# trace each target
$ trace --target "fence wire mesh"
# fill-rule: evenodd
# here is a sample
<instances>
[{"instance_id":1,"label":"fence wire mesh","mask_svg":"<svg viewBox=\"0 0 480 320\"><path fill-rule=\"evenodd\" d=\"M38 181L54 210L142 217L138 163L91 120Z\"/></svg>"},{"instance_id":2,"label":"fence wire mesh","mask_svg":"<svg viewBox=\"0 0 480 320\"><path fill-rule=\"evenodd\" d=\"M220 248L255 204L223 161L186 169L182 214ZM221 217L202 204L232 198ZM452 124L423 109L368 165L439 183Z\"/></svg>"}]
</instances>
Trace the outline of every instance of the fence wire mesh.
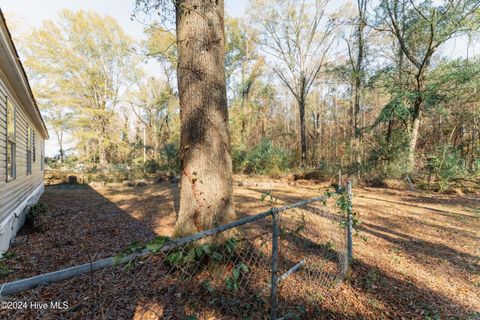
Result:
<instances>
[{"instance_id":1,"label":"fence wire mesh","mask_svg":"<svg viewBox=\"0 0 480 320\"><path fill-rule=\"evenodd\" d=\"M56 283L48 284L4 298L4 301L21 302L26 305L15 310L4 309L0 311L0 317L8 319L225 319L267 319L271 308L270 293L272 285L272 216L268 215L247 224L231 228L221 233L166 250L156 248L156 252L137 258L125 265L111 266ZM345 218L333 204L325 205L317 201L279 213L280 229L278 263L278 300L277 317L285 319L312 318L322 296L328 295L343 278L347 270L347 254Z\"/></svg>"},{"instance_id":2,"label":"fence wire mesh","mask_svg":"<svg viewBox=\"0 0 480 320\"><path fill-rule=\"evenodd\" d=\"M322 299L336 289L346 275L348 265L347 254L347 231L345 227L346 218L337 212L335 207L329 203L328 208L318 201L308 205L286 211L280 215L280 227L279 268L280 278L278 298L279 299L277 315L279 315L284 319L312 319L320 316L319 304ZM298 270L289 274L288 271L298 266ZM282 280L281 275L289 275Z\"/></svg>"}]
</instances>

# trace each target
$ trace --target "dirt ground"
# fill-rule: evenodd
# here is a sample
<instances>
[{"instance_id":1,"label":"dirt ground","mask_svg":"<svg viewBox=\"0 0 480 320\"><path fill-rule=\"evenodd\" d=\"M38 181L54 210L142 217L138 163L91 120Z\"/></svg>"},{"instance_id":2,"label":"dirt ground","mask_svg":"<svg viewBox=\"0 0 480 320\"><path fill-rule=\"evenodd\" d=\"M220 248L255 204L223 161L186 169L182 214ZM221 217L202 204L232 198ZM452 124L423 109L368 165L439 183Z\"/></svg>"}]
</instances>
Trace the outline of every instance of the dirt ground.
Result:
<instances>
[{"instance_id":1,"label":"dirt ground","mask_svg":"<svg viewBox=\"0 0 480 320\"><path fill-rule=\"evenodd\" d=\"M480 319L480 197L471 195L467 196L445 195L376 188L354 188L354 210L358 213L361 223L354 238L354 260L346 278L339 288L319 302L323 319ZM71 185L48 186L41 200L49 206L51 221L42 232L21 232L4 262L14 272L1 280L5 282L107 257L114 255L134 240L146 241L157 235L170 235L176 219L175 210L178 203L178 190L175 184L165 183L140 187L128 187L117 184ZM237 177L235 191L236 208L239 217L254 214L268 209L270 205L260 200L262 194L268 191L277 199L277 205L294 202L323 194L327 186L318 184L292 185L280 181L256 180Z\"/></svg>"}]
</instances>

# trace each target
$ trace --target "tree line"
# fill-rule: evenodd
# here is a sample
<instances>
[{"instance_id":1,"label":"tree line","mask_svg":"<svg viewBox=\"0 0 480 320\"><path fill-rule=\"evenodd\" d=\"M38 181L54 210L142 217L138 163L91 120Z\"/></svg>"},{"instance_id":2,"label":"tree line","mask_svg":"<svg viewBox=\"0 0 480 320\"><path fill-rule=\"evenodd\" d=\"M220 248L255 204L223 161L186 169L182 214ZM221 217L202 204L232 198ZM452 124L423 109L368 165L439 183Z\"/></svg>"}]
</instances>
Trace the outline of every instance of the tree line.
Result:
<instances>
[{"instance_id":1,"label":"tree line","mask_svg":"<svg viewBox=\"0 0 480 320\"><path fill-rule=\"evenodd\" d=\"M339 6L324 0L296 1L290 0L250 1L244 18L223 17L223 3L216 7L208 1L171 1L143 0L135 3L134 18L145 22L145 42L130 38L113 18L92 12L62 12L56 21L47 21L26 35L22 51L38 102L60 145L59 158L65 159L64 141L66 134L74 140L76 160L102 168L119 162L151 171L185 169L180 160L188 158L199 159L214 148L231 144L226 155L219 151L212 162L233 163L233 171L279 176L296 168L314 169L330 174L339 169L361 177L369 176L420 179L445 187L453 180L478 176L480 168L479 150L480 146L479 108L480 59L469 55L469 48L478 46L479 1L463 0L436 1L382 0L376 2L361 0ZM159 63L163 73L153 77L145 71L144 62L152 59ZM204 150L193 146L198 138L219 140ZM461 43L467 54L451 56L452 48ZM182 29L182 13L194 20ZM217 11L222 11L221 22L208 15ZM189 105L208 106L205 110L185 108ZM192 34L201 34L202 43L197 43Z\"/></svg>"}]
</instances>

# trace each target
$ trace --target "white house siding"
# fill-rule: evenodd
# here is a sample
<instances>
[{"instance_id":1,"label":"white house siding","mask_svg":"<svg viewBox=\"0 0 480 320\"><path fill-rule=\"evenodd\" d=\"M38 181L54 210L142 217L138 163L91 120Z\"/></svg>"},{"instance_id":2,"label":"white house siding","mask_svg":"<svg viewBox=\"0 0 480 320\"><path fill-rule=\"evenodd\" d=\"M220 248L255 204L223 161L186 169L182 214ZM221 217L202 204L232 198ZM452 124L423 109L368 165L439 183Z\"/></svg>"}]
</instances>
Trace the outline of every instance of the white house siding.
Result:
<instances>
[{"instance_id":1,"label":"white house siding","mask_svg":"<svg viewBox=\"0 0 480 320\"><path fill-rule=\"evenodd\" d=\"M17 96L9 85L4 74L2 73L0 67L0 252L7 250L11 240L23 223L29 206L36 202L43 191L43 181L44 173L41 169L42 151L44 144L44 140L38 129L29 118L25 109L21 104ZM16 178L7 181L6 176L7 173L6 166L6 99L15 106L16 140ZM27 175L27 133L28 127L32 128L35 133L35 163L32 155L32 174Z\"/></svg>"}]
</instances>

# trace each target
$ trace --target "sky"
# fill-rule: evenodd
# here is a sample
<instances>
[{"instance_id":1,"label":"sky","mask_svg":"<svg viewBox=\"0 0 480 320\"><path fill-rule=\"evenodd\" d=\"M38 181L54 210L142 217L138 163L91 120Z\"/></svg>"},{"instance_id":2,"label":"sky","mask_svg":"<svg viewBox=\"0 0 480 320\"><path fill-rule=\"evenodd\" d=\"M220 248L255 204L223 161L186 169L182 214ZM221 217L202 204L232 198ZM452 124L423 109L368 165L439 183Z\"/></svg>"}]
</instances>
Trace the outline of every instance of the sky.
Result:
<instances>
[{"instance_id":1,"label":"sky","mask_svg":"<svg viewBox=\"0 0 480 320\"><path fill-rule=\"evenodd\" d=\"M74 10L92 10L104 15L108 15L114 17L119 23L127 34L137 40L146 39L143 33L144 25L137 21L131 19L131 15L134 7L134 0L0 0L0 7L7 17L7 24L9 19L11 19L12 24L22 32L27 31L32 27L39 27L44 20L56 20L58 16L58 12L65 9ZM473 48L467 46L465 39L451 41L445 51L449 57L467 56L467 51L469 56L478 54L480 50L478 42ZM249 0L225 0L225 6L226 14L230 16L239 17L244 16ZM52 156L58 153L58 145L55 138L51 137L46 143L46 156ZM160 71L160 67L153 61L146 66L148 72L155 73ZM337 0L329 2L330 9L334 10L349 0Z\"/></svg>"},{"instance_id":2,"label":"sky","mask_svg":"<svg viewBox=\"0 0 480 320\"><path fill-rule=\"evenodd\" d=\"M44 19L56 19L58 12L64 9L68 9L73 11L82 9L85 10L93 10L104 15L109 15L115 18L128 34L137 39L143 38L143 25L136 21L130 19L134 6L134 0L0 0L0 7L7 15L11 14L16 18L18 17L25 21L32 26L38 27ZM227 15L238 17L244 14L248 0L225 0L225 7Z\"/></svg>"},{"instance_id":3,"label":"sky","mask_svg":"<svg viewBox=\"0 0 480 320\"><path fill-rule=\"evenodd\" d=\"M140 22L131 20L131 16L134 6L134 0L0 0L0 7L5 14L7 19L11 19L12 24L24 31L32 27L39 27L44 20L56 20L60 11L67 9L74 11L77 10L92 10L104 15L108 15L114 17L119 23L127 34L137 40L145 39L143 32L144 26ZM246 6L249 0L225 0L225 7L226 13L231 16L238 17L244 15ZM58 154L58 144L52 132L50 132L50 139L46 142L45 151L46 156L53 156ZM154 72L161 69L155 62L150 62L147 68Z\"/></svg>"}]
</instances>

